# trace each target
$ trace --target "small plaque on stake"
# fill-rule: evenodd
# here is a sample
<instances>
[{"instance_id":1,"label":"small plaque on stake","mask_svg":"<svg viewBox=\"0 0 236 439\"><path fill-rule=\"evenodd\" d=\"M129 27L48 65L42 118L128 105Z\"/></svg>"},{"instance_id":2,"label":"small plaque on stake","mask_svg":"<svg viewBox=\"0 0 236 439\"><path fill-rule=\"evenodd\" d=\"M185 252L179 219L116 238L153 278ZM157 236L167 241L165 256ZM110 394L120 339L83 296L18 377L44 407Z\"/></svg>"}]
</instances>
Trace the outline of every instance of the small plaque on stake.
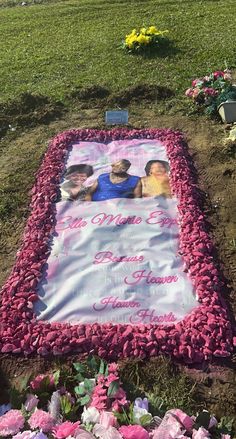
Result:
<instances>
[{"instance_id":1,"label":"small plaque on stake","mask_svg":"<svg viewBox=\"0 0 236 439\"><path fill-rule=\"evenodd\" d=\"M116 110L112 111L106 111L105 118L105 123L109 125L113 125L120 124L124 125L128 124L128 110Z\"/></svg>"}]
</instances>

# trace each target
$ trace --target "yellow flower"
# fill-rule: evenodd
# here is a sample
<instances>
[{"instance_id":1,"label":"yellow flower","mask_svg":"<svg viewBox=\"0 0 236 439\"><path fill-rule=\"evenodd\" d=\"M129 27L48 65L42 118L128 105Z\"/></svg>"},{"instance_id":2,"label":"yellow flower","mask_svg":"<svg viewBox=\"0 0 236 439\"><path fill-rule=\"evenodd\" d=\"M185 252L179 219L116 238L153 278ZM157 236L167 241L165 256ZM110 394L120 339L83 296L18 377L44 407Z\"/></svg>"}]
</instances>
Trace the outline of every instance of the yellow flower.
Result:
<instances>
[{"instance_id":1,"label":"yellow flower","mask_svg":"<svg viewBox=\"0 0 236 439\"><path fill-rule=\"evenodd\" d=\"M145 28L141 28L140 31L140 33L145 35L147 31L147 29Z\"/></svg>"},{"instance_id":2,"label":"yellow flower","mask_svg":"<svg viewBox=\"0 0 236 439\"><path fill-rule=\"evenodd\" d=\"M134 47L134 43L137 42L137 35L135 34L131 35L133 34L131 34L127 36L125 40L125 43L130 49Z\"/></svg>"},{"instance_id":3,"label":"yellow flower","mask_svg":"<svg viewBox=\"0 0 236 439\"><path fill-rule=\"evenodd\" d=\"M137 38L137 42L142 45L147 45L150 41L150 37L146 36L142 34L140 34Z\"/></svg>"},{"instance_id":4,"label":"yellow flower","mask_svg":"<svg viewBox=\"0 0 236 439\"><path fill-rule=\"evenodd\" d=\"M147 31L148 34L156 34L157 30L158 29L154 26L150 26Z\"/></svg>"}]
</instances>

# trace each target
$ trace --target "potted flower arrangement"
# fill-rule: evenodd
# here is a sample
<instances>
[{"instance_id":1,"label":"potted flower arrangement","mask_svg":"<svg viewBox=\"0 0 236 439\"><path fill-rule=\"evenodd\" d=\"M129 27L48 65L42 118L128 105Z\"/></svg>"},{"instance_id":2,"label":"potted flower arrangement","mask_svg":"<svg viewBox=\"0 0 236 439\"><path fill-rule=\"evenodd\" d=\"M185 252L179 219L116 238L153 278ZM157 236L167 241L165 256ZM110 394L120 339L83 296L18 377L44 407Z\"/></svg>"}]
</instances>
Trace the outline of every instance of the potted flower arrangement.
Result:
<instances>
[{"instance_id":1,"label":"potted flower arrangement","mask_svg":"<svg viewBox=\"0 0 236 439\"><path fill-rule=\"evenodd\" d=\"M197 417L189 416L181 410L175 409L160 413L163 419L150 413L148 398L137 397L133 403L128 399L119 377L119 369L116 363L107 364L92 357L88 359L87 363L73 363L74 373L71 374L68 370L59 370L46 374L41 374L30 380L25 380L25 386L21 386L21 391L13 388L11 394L11 403L0 406L0 437L19 439L154 439L186 438L201 439L230 439L230 435L224 433L230 431L217 424L217 420L206 411L199 413Z\"/></svg>"},{"instance_id":2,"label":"potted flower arrangement","mask_svg":"<svg viewBox=\"0 0 236 439\"><path fill-rule=\"evenodd\" d=\"M152 51L158 49L162 45L169 41L166 35L170 31L166 30L158 30L155 26L151 26L147 28L143 27L140 30L134 29L126 36L123 42L123 47L127 52L132 53L149 53Z\"/></svg>"},{"instance_id":3,"label":"potted flower arrangement","mask_svg":"<svg viewBox=\"0 0 236 439\"><path fill-rule=\"evenodd\" d=\"M217 110L221 108L223 103L228 102L232 102L236 101L236 87L232 83L232 78L231 71L227 69L223 71L217 71L213 72L206 76L199 78L194 79L192 82L192 86L186 90L185 95L192 100L195 104L204 109L204 112L208 115L213 116L217 114ZM229 120L226 120L224 121L229 122ZM230 118L230 115L227 117Z\"/></svg>"}]
</instances>

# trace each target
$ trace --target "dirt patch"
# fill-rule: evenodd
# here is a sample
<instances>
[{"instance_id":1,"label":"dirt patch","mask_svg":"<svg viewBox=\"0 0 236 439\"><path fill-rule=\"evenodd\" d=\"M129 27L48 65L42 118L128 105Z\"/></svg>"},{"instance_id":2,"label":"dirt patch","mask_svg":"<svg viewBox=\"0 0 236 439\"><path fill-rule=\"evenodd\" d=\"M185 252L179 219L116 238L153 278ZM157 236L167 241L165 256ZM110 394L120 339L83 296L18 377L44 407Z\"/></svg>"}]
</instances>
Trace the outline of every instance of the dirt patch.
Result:
<instances>
[{"instance_id":1,"label":"dirt patch","mask_svg":"<svg viewBox=\"0 0 236 439\"><path fill-rule=\"evenodd\" d=\"M106 88L101 86L89 86L91 87L81 88L76 88L70 95L71 98L75 98L82 101L98 100L106 98L110 95L110 91Z\"/></svg>"},{"instance_id":2,"label":"dirt patch","mask_svg":"<svg viewBox=\"0 0 236 439\"><path fill-rule=\"evenodd\" d=\"M98 106L99 108L108 107L112 105L124 107L130 104L136 104L155 103L162 100L165 100L173 96L174 96L174 92L170 89L166 87L155 85L140 84L135 86L129 87L120 91L111 93L109 89L99 86L93 86L85 88L78 88L68 97L73 99L72 100L82 103L82 108L85 108L89 106L94 105Z\"/></svg>"},{"instance_id":3,"label":"dirt patch","mask_svg":"<svg viewBox=\"0 0 236 439\"><path fill-rule=\"evenodd\" d=\"M189 118L180 115L166 116L158 114L158 106L150 110L131 104L129 108L130 118L130 127L136 127L171 128L181 130L185 135L199 175L199 186L207 194L205 212L212 227L212 235L215 242L222 273L226 278L230 294L222 292L229 301L232 311L236 308L236 302L232 292L236 285L236 221L235 146L231 145L224 146L223 140L226 136L223 125L210 121L203 117ZM15 206L15 214L12 210L8 219L3 221L2 236L0 241L2 252L0 256L0 283L4 282L14 261L15 255L19 245L25 219L21 220L19 214L21 208L26 217L28 198L20 199L20 193L27 194L33 182L33 176L29 179L24 179L24 173L27 168L27 159L29 155L34 157L33 170L37 170L49 139L59 132L72 128L104 128L104 114L102 109L84 109L78 112L65 114L64 120L56 120L47 125L40 126L13 138L10 132L0 145L0 152L3 165L0 170L0 181L8 182L9 176L20 172L22 176L21 184L17 188L19 195L19 204ZM210 365L202 364L199 370L191 368L180 368L181 373L188 374L194 382L196 392L192 395L194 399L193 406L197 409L201 403L218 416L233 416L235 412L235 375L233 369L235 363L225 363L218 365ZM38 357L27 359L3 354L0 358L3 384L6 386L14 377L30 370L37 372L42 372L53 367L50 361ZM142 379L145 385L145 376L149 376L151 369L158 378L159 367L158 362L151 364L150 370L142 365ZM58 361L67 363L71 362L71 358L63 358ZM136 368L135 362L129 361L130 367ZM14 186L14 181L10 180L10 185ZM147 387L150 380L147 379Z\"/></svg>"},{"instance_id":4,"label":"dirt patch","mask_svg":"<svg viewBox=\"0 0 236 439\"><path fill-rule=\"evenodd\" d=\"M153 102L155 103L159 101L167 99L174 95L173 91L166 87L155 85L145 85L139 84L141 85L134 86L116 94L111 95L108 100L108 104L115 104L123 106L126 106L132 103L149 102Z\"/></svg>"},{"instance_id":5,"label":"dirt patch","mask_svg":"<svg viewBox=\"0 0 236 439\"><path fill-rule=\"evenodd\" d=\"M60 102L55 102L49 98L44 96L37 95L33 95L29 93L25 93L20 96L18 100L10 101L0 105L0 136L5 134L9 128L14 130L17 127L27 127L34 126L39 124L48 123L58 117L62 115L63 111L65 111L64 105Z\"/></svg>"}]
</instances>

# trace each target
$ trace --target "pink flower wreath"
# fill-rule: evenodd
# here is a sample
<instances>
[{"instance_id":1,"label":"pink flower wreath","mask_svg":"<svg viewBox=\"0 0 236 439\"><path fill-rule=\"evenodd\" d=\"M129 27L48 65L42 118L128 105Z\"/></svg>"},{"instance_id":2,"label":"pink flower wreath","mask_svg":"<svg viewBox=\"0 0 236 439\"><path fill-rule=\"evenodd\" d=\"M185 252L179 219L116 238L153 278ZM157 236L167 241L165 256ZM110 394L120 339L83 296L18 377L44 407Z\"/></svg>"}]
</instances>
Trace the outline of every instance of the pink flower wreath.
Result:
<instances>
[{"instance_id":1,"label":"pink flower wreath","mask_svg":"<svg viewBox=\"0 0 236 439\"><path fill-rule=\"evenodd\" d=\"M196 186L195 170L181 133L166 129L144 129L138 130L118 129L103 131L86 129L67 131L56 136L50 144L42 164L37 174L36 182L32 190L31 213L27 223L21 248L17 256L17 260L10 276L2 290L0 337L0 352L29 355L35 353L45 356L50 354L57 355L92 352L109 360L127 357L149 358L164 353L186 363L195 363L219 357L227 357L231 355L233 343L232 327L224 300L220 297L220 291L223 287L220 275L214 263L212 254L213 246L207 230L206 222L200 208L201 195ZM137 326L117 324L86 324L75 325L55 323L47 323L36 320L33 310L33 304L37 299L37 287L44 266L50 253L49 242L55 226L55 202L61 177L65 168L65 161L71 144L80 141L108 142L113 140L130 139L135 138L157 139L165 145L171 169L171 187L178 200L180 231L180 252L185 264L185 269L189 274L195 287L201 305L180 322L169 326L141 325Z\"/></svg>"}]
</instances>

